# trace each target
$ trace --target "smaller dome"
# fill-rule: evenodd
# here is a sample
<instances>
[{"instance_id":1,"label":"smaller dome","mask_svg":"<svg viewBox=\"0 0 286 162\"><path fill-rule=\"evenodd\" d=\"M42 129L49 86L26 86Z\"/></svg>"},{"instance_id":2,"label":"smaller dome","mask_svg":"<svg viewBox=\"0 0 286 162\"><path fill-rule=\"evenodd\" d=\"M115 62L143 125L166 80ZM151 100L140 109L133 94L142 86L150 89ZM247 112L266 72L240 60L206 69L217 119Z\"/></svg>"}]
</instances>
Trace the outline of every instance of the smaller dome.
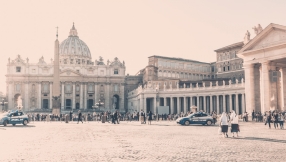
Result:
<instances>
[{"instance_id":1,"label":"smaller dome","mask_svg":"<svg viewBox=\"0 0 286 162\"><path fill-rule=\"evenodd\" d=\"M70 33L69 37L62 42L61 43L59 49L59 54L62 55L68 55L73 56L86 57L91 59L91 56L90 51L88 47L77 35L78 34L76 29L75 28L73 23L73 26L71 30L70 29Z\"/></svg>"}]
</instances>

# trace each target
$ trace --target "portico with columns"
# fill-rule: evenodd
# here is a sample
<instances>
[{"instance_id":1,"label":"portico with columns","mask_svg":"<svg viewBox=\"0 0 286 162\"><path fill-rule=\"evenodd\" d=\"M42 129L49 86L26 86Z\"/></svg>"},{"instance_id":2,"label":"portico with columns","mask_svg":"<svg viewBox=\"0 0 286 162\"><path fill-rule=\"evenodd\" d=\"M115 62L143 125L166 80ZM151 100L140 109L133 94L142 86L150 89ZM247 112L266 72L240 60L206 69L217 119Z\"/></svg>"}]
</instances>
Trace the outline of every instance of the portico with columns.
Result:
<instances>
[{"instance_id":1,"label":"portico with columns","mask_svg":"<svg viewBox=\"0 0 286 162\"><path fill-rule=\"evenodd\" d=\"M281 111L285 110L286 106L286 88L286 76L285 72L286 68L286 26L279 25L270 23L264 30L259 33L251 40L239 51L238 56L243 59L244 63L243 66L245 70L245 87L246 111L250 113L254 110L254 111L258 112L259 111L263 112L271 110L276 110Z\"/></svg>"}]
</instances>

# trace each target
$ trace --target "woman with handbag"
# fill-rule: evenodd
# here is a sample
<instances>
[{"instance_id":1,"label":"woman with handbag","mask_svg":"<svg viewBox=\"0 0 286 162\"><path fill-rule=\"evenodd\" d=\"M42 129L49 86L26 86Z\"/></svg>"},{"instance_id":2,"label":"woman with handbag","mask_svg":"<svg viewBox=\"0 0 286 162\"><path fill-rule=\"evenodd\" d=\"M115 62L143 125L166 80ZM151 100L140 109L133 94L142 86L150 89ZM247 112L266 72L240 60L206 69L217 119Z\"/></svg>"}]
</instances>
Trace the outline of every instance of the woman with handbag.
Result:
<instances>
[{"instance_id":1,"label":"woman with handbag","mask_svg":"<svg viewBox=\"0 0 286 162\"><path fill-rule=\"evenodd\" d=\"M228 133L227 135L228 131L228 120L225 112L223 112L219 122L220 122L221 131L222 131L224 137L228 137Z\"/></svg>"},{"instance_id":2,"label":"woman with handbag","mask_svg":"<svg viewBox=\"0 0 286 162\"><path fill-rule=\"evenodd\" d=\"M236 133L238 138L239 125L238 124L238 117L234 110L233 111L231 115L231 133L233 133L233 138L234 136L235 131Z\"/></svg>"}]
</instances>

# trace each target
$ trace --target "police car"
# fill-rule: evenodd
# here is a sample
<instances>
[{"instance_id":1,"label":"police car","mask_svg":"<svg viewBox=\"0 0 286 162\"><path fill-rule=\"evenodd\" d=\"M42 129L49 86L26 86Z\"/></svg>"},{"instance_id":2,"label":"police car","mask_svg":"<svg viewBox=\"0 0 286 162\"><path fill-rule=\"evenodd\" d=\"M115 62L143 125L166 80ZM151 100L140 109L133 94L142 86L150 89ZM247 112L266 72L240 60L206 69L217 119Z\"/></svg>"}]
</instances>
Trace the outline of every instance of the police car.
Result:
<instances>
[{"instance_id":1,"label":"police car","mask_svg":"<svg viewBox=\"0 0 286 162\"><path fill-rule=\"evenodd\" d=\"M0 125L8 126L6 125L8 124L12 124L14 127L16 124L20 124L27 125L28 123L28 116L21 111L15 110L17 111L11 111L1 114L0 115Z\"/></svg>"},{"instance_id":2,"label":"police car","mask_svg":"<svg viewBox=\"0 0 286 162\"><path fill-rule=\"evenodd\" d=\"M213 122L213 118L209 115L205 113L201 112L196 112L198 113L190 114L189 116L181 118L179 118L176 120L177 124L186 125L194 124L211 125Z\"/></svg>"}]
</instances>

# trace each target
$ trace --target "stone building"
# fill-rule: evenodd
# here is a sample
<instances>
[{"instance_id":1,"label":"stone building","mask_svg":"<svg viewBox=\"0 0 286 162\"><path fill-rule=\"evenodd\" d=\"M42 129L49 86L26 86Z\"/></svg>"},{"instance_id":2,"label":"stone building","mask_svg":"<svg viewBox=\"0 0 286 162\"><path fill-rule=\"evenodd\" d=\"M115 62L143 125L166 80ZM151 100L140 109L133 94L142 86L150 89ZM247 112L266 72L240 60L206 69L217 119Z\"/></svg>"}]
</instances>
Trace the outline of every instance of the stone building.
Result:
<instances>
[{"instance_id":1,"label":"stone building","mask_svg":"<svg viewBox=\"0 0 286 162\"><path fill-rule=\"evenodd\" d=\"M249 112L253 110L263 112L271 110L285 111L286 105L286 61L286 26L279 25L270 23L263 31L260 25L255 28L256 36L252 39L245 42L247 42L243 47L238 53L238 56L243 59L244 64L243 65L245 72L245 95L247 96L246 101L246 110Z\"/></svg>"},{"instance_id":2,"label":"stone building","mask_svg":"<svg viewBox=\"0 0 286 162\"><path fill-rule=\"evenodd\" d=\"M244 71L242 67L243 67L243 60L237 56L238 51L244 46L244 43L242 42L237 42L239 43L232 44L222 48L215 50L216 54L216 59L217 57L216 64L216 74L218 78L229 78L231 79L234 84L236 80L236 79L241 80L241 78L244 78Z\"/></svg>"},{"instance_id":3,"label":"stone building","mask_svg":"<svg viewBox=\"0 0 286 162\"><path fill-rule=\"evenodd\" d=\"M70 30L68 38L61 42L59 46L60 77L61 105L61 111L69 111L75 109L91 110L93 105L99 102L99 100L105 104L100 109L109 110L114 110L125 111L125 88L126 82L125 69L126 69L124 61L121 62L117 57L111 60L104 61L102 57L97 60L93 61L91 53L86 43L83 42L79 37L74 24ZM8 61L6 79L7 87L8 105L9 109L15 109L19 95L22 99L23 107L25 111L38 109L50 111L52 108L52 96L53 74L53 60L47 61L42 56L37 63L30 63L28 57L24 60L19 54L16 58Z\"/></svg>"},{"instance_id":4,"label":"stone building","mask_svg":"<svg viewBox=\"0 0 286 162\"><path fill-rule=\"evenodd\" d=\"M241 70L241 66L236 69L228 70L228 76L232 77L223 76L223 72L216 70L217 62L209 63L179 58L174 58L159 56L150 56L147 67L142 70L143 76L143 85L139 85L138 88L128 93L128 110L139 111L142 109L146 111L150 111L157 113L159 106L169 106L169 113L176 114L183 112L191 111L191 107L195 107L199 110L203 110L210 113L210 112L215 111L220 113L224 111L228 112L233 109L240 114L245 111L245 103L243 75L239 79L238 75L244 73L235 74ZM234 61L238 60L242 63L240 58L236 58L236 53L234 56L227 59L220 59L219 64L223 61ZM225 49L217 50L222 53L228 49Z\"/></svg>"}]
</instances>

